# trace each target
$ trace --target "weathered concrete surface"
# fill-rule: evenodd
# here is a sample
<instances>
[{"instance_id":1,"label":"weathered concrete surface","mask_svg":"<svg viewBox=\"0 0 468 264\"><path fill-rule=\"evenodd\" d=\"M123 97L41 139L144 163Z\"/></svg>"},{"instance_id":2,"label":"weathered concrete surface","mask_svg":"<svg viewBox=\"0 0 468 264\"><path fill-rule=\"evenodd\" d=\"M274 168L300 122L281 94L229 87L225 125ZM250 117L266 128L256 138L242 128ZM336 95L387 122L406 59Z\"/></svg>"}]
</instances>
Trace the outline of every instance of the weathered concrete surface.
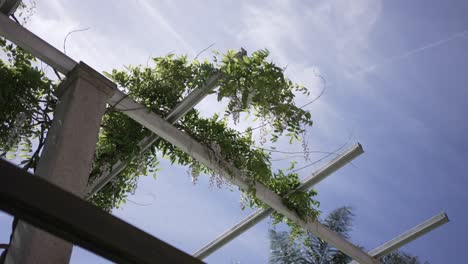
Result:
<instances>
[{"instance_id":1,"label":"weathered concrete surface","mask_svg":"<svg viewBox=\"0 0 468 264\"><path fill-rule=\"evenodd\" d=\"M107 102L116 89L116 85L83 63L80 63L69 73L66 80L60 85L58 93L59 102L54 114L54 118L35 174L40 176L68 191L78 196L82 197L86 188L96 144L101 120ZM19 221L14 233L13 239L6 258L6 264L41 263L68 263L73 249L71 244L23 222Z\"/></svg>"}]
</instances>

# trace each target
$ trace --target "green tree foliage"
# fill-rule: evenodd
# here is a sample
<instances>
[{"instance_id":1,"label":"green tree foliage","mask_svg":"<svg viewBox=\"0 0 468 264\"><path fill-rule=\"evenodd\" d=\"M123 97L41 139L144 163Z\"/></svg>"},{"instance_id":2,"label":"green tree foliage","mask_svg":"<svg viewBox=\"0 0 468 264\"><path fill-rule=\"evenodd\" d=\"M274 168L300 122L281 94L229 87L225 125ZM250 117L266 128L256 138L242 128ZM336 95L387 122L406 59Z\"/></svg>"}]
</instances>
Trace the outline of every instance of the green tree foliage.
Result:
<instances>
[{"instance_id":1,"label":"green tree foliage","mask_svg":"<svg viewBox=\"0 0 468 264\"><path fill-rule=\"evenodd\" d=\"M387 264L419 264L421 263L417 257L404 252L398 251L397 252L393 252L381 258L382 263ZM425 264L430 264L426 260Z\"/></svg>"},{"instance_id":2,"label":"green tree foliage","mask_svg":"<svg viewBox=\"0 0 468 264\"><path fill-rule=\"evenodd\" d=\"M316 217L318 204L313 198L315 191L288 193L299 184L298 174L281 171L275 172L271 169L270 153L257 148L250 128L244 134L227 126L228 117L239 123L239 114L244 113L271 124L272 128L269 138L273 143L281 136L288 136L292 142L298 141L305 128L312 125L310 113L294 105L294 96L309 93L305 87L295 84L284 75L284 70L268 60L268 51L260 50L239 59L235 57L236 52L230 51L224 54L215 53L211 61L188 60L186 56L171 55L154 58L154 67L130 66L106 74L133 98L164 118L192 89L203 85L212 74L219 72L222 76L218 86L211 92L216 94L219 101L227 101L227 110L206 119L196 110L189 111L175 126L214 151L219 159L224 159L246 173L251 183L261 182L283 197L285 203L303 217ZM1 43L7 61L2 61L0 65L1 77L0 110L3 114L0 130L0 149L4 155L15 153L19 145L30 155L21 157L23 163L27 163L29 167L34 168L50 124L53 109L56 103L54 95L57 84L47 78L32 56L2 39ZM135 122L123 113L114 110L110 105L103 118L90 179L91 182L100 174L108 172L113 164L119 160L130 162L123 172L91 199L93 203L105 210L110 210L124 203L128 194L135 190L138 176L156 174L158 170L158 159L161 155L175 163L188 166L195 178L201 173L209 174L219 186L224 182L220 176L164 140L160 139L144 155L139 155L138 141L151 134L148 130ZM264 206L254 196L256 190L252 188L243 194L244 205L254 207ZM32 150L31 139L39 141L38 148ZM289 221L277 213L274 221ZM297 226L290 223L297 231Z\"/></svg>"},{"instance_id":3,"label":"green tree foliage","mask_svg":"<svg viewBox=\"0 0 468 264\"><path fill-rule=\"evenodd\" d=\"M304 243L298 243L297 240L290 240L290 232L277 232L274 230L270 230L270 263L275 264L297 263L306 264L345 264L351 262L350 258L338 250L321 239L310 233L308 233L303 236ZM352 227L353 214L350 207L341 207L334 210L323 220L323 224L343 237L349 240L349 233ZM381 258L380 261L384 264L421 264L418 258L402 251L395 251Z\"/></svg>"},{"instance_id":4,"label":"green tree foliage","mask_svg":"<svg viewBox=\"0 0 468 264\"><path fill-rule=\"evenodd\" d=\"M321 263L325 264L340 263L346 263L350 261L349 258L338 250L321 239L310 233L307 233L305 244L308 246L305 249L305 258L308 263ZM331 212L323 221L324 225L337 233L341 236L347 239L349 238L349 233L351 230L353 214L350 207L341 207Z\"/></svg>"},{"instance_id":5,"label":"green tree foliage","mask_svg":"<svg viewBox=\"0 0 468 264\"><path fill-rule=\"evenodd\" d=\"M291 240L289 234L286 232L277 232L273 229L269 229L270 245L270 251L269 262L277 264L299 264L306 263L303 256L303 252L299 244L298 245L296 240Z\"/></svg>"}]
</instances>

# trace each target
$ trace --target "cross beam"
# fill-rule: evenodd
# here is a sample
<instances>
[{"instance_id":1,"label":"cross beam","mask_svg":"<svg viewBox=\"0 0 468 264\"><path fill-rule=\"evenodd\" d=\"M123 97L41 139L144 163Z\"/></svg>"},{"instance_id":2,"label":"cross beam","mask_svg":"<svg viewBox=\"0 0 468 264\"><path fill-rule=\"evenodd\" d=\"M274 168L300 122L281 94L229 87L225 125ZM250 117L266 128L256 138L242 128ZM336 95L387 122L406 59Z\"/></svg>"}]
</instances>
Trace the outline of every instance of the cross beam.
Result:
<instances>
[{"instance_id":1,"label":"cross beam","mask_svg":"<svg viewBox=\"0 0 468 264\"><path fill-rule=\"evenodd\" d=\"M274 210L270 208L263 209L260 209L253 213L219 236L194 253L193 256L203 260L214 252L240 235L261 221L267 218ZM346 151L338 156L303 180L300 186L295 190L305 190L309 189L345 165L364 152L362 147L360 144L356 144Z\"/></svg>"},{"instance_id":2,"label":"cross beam","mask_svg":"<svg viewBox=\"0 0 468 264\"><path fill-rule=\"evenodd\" d=\"M241 171L226 161L218 158L213 151L190 137L190 136L174 127L168 122L142 105L136 102L132 99L122 92L116 89L114 96L109 100L109 104L116 105L117 110L121 110L130 117L167 141L178 147L183 151L212 169L243 190L250 190L249 178ZM282 201L281 197L260 183L255 183L253 187L256 189L256 197L267 205L296 223L300 226L321 238L352 258L363 264L371 264L378 263L378 261L362 250L315 220L310 218L303 219L294 211L289 209ZM32 54L63 73L70 71L77 64L73 60L24 28L8 19L6 15L0 14L0 34L6 37Z\"/></svg>"},{"instance_id":3,"label":"cross beam","mask_svg":"<svg viewBox=\"0 0 468 264\"><path fill-rule=\"evenodd\" d=\"M21 2L21 0L0 0L0 12L7 15L8 16L12 15L16 10Z\"/></svg>"},{"instance_id":4,"label":"cross beam","mask_svg":"<svg viewBox=\"0 0 468 264\"><path fill-rule=\"evenodd\" d=\"M370 251L368 254L376 258L380 258L390 253L407 244L446 223L449 222L448 216L443 212L429 219L410 229L402 234ZM348 264L359 264L355 261L353 261Z\"/></svg>"},{"instance_id":5,"label":"cross beam","mask_svg":"<svg viewBox=\"0 0 468 264\"><path fill-rule=\"evenodd\" d=\"M203 263L203 262L133 226L108 213L101 210L95 206L45 180L0 159L0 209L51 233L69 241L117 263ZM33 263L49 263L39 261Z\"/></svg>"}]
</instances>

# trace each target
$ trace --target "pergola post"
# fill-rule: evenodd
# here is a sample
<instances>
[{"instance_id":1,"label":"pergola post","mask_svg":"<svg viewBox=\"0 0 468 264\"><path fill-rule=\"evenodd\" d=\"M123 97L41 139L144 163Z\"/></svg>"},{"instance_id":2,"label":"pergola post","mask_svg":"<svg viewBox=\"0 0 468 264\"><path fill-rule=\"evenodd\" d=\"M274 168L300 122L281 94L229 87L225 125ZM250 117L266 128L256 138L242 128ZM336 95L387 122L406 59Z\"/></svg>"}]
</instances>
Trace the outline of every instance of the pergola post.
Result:
<instances>
[{"instance_id":1,"label":"pergola post","mask_svg":"<svg viewBox=\"0 0 468 264\"><path fill-rule=\"evenodd\" d=\"M68 75L66 80L59 86L58 93L59 102L54 113L54 118L40 159L35 174L77 196L82 197L86 187L91 167L101 121L108 100L116 89L116 85L85 64L80 62ZM30 225L25 223L20 220L14 232L13 239L9 247L6 259L6 264L29 263L68 263L70 258L73 245Z\"/></svg>"}]
</instances>

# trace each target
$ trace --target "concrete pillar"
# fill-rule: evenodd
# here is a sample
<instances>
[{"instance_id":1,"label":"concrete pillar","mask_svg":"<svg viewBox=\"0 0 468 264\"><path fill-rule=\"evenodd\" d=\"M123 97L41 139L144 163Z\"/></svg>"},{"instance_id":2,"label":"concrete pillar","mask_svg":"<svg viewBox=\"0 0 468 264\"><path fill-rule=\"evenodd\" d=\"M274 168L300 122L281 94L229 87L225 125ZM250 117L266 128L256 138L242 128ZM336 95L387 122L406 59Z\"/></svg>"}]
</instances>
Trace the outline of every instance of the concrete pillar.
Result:
<instances>
[{"instance_id":1,"label":"concrete pillar","mask_svg":"<svg viewBox=\"0 0 468 264\"><path fill-rule=\"evenodd\" d=\"M80 62L68 75L66 80L60 86L58 92L59 103L54 113L54 118L35 174L43 178L78 196L83 197L87 183L95 150L100 125L107 101L114 93L116 85L85 64ZM73 245L19 220L19 222L14 232L13 239L6 257L6 264L41 263L69 263Z\"/></svg>"}]
</instances>

